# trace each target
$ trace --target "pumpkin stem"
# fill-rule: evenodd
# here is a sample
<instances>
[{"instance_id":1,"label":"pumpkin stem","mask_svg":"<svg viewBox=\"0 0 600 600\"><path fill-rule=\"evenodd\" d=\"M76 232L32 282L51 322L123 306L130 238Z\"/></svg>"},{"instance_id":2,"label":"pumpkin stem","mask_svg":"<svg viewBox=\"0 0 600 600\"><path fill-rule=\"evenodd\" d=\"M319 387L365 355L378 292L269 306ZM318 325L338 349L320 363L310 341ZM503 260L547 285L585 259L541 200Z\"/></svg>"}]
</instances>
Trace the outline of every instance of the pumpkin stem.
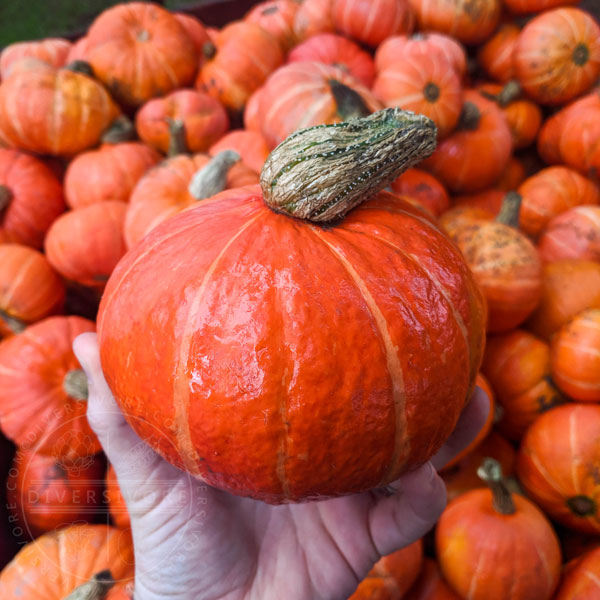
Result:
<instances>
[{"instance_id":1,"label":"pumpkin stem","mask_svg":"<svg viewBox=\"0 0 600 600\"><path fill-rule=\"evenodd\" d=\"M380 192L404 171L433 153L436 145L437 129L433 121L423 115L388 107L367 117L331 125L321 125L296 131L278 145L269 155L261 172L260 181L265 202L274 211L315 222L329 222L341 218L356 205Z\"/></svg>"},{"instance_id":2,"label":"pumpkin stem","mask_svg":"<svg viewBox=\"0 0 600 600\"><path fill-rule=\"evenodd\" d=\"M429 102L436 102L439 98L440 94L440 90L438 85L432 82L428 82L424 88L423 92L425 99Z\"/></svg>"},{"instance_id":3,"label":"pumpkin stem","mask_svg":"<svg viewBox=\"0 0 600 600\"><path fill-rule=\"evenodd\" d=\"M214 43L210 41L205 41L202 47L202 55L206 60L210 60L216 55L217 49Z\"/></svg>"},{"instance_id":4,"label":"pumpkin stem","mask_svg":"<svg viewBox=\"0 0 600 600\"><path fill-rule=\"evenodd\" d=\"M114 144L129 141L135 139L136 133L133 122L126 115L121 115L112 122L110 126L106 129L101 138L101 143Z\"/></svg>"},{"instance_id":5,"label":"pumpkin stem","mask_svg":"<svg viewBox=\"0 0 600 600\"><path fill-rule=\"evenodd\" d=\"M574 63L578 66L584 66L588 62L590 55L589 49L587 45L583 43L579 43L574 49L572 55L572 59Z\"/></svg>"},{"instance_id":6,"label":"pumpkin stem","mask_svg":"<svg viewBox=\"0 0 600 600\"><path fill-rule=\"evenodd\" d=\"M197 200L209 198L225 189L227 177L230 168L240 160L240 155L236 152L232 150L224 150L215 155L206 165L195 173L192 178L188 188L189 193Z\"/></svg>"},{"instance_id":7,"label":"pumpkin stem","mask_svg":"<svg viewBox=\"0 0 600 600\"><path fill-rule=\"evenodd\" d=\"M77 59L67 64L64 68L74 72L83 74L94 79L95 75L92 66L88 62L83 60Z\"/></svg>"},{"instance_id":8,"label":"pumpkin stem","mask_svg":"<svg viewBox=\"0 0 600 600\"><path fill-rule=\"evenodd\" d=\"M6 312L0 309L0 321L15 335L23 332L26 328L26 323L19 319L10 315Z\"/></svg>"},{"instance_id":9,"label":"pumpkin stem","mask_svg":"<svg viewBox=\"0 0 600 600\"><path fill-rule=\"evenodd\" d=\"M582 517L595 515L597 510L596 504L594 500L584 495L577 495L566 500L566 504L571 511L578 516Z\"/></svg>"},{"instance_id":10,"label":"pumpkin stem","mask_svg":"<svg viewBox=\"0 0 600 600\"><path fill-rule=\"evenodd\" d=\"M477 474L482 480L486 482L492 492L493 498L493 506L496 511L504 515L514 514L516 510L512 496L503 477L502 470L499 462L491 458L485 458L482 464L477 470Z\"/></svg>"},{"instance_id":11,"label":"pumpkin stem","mask_svg":"<svg viewBox=\"0 0 600 600\"><path fill-rule=\"evenodd\" d=\"M369 110L360 94L346 85L335 79L330 79L328 82L336 104L338 115L345 121L354 118L359 118L368 116L371 111Z\"/></svg>"},{"instance_id":12,"label":"pumpkin stem","mask_svg":"<svg viewBox=\"0 0 600 600\"><path fill-rule=\"evenodd\" d=\"M505 84L503 88L496 94L491 93L484 90L480 90L480 94L486 98L495 102L502 108L504 108L512 102L520 97L522 92L522 89L518 81L512 80Z\"/></svg>"},{"instance_id":13,"label":"pumpkin stem","mask_svg":"<svg viewBox=\"0 0 600 600\"><path fill-rule=\"evenodd\" d=\"M499 212L496 218L496 222L504 224L512 227L517 228L519 223L519 216L522 199L521 195L515 191L510 191L505 195Z\"/></svg>"},{"instance_id":14,"label":"pumpkin stem","mask_svg":"<svg viewBox=\"0 0 600 600\"><path fill-rule=\"evenodd\" d=\"M166 120L167 121L169 133L169 144L166 156L171 157L182 154L189 154L189 152L186 141L186 136L185 125L183 121L179 119L172 119L168 116Z\"/></svg>"},{"instance_id":15,"label":"pumpkin stem","mask_svg":"<svg viewBox=\"0 0 600 600\"><path fill-rule=\"evenodd\" d=\"M87 377L85 373L82 369L74 369L67 372L63 380L63 390L71 397L80 400L88 400L88 388Z\"/></svg>"},{"instance_id":16,"label":"pumpkin stem","mask_svg":"<svg viewBox=\"0 0 600 600\"><path fill-rule=\"evenodd\" d=\"M110 570L104 570L97 573L88 581L75 588L64 600L103 600L108 592L115 584L115 582Z\"/></svg>"},{"instance_id":17,"label":"pumpkin stem","mask_svg":"<svg viewBox=\"0 0 600 600\"><path fill-rule=\"evenodd\" d=\"M465 101L462 108L458 123L458 128L464 130L473 131L478 128L481 117L481 113L478 107L473 103L469 101Z\"/></svg>"},{"instance_id":18,"label":"pumpkin stem","mask_svg":"<svg viewBox=\"0 0 600 600\"><path fill-rule=\"evenodd\" d=\"M3 211L7 208L13 198L13 194L11 190L7 186L0 184L0 216Z\"/></svg>"}]
</instances>

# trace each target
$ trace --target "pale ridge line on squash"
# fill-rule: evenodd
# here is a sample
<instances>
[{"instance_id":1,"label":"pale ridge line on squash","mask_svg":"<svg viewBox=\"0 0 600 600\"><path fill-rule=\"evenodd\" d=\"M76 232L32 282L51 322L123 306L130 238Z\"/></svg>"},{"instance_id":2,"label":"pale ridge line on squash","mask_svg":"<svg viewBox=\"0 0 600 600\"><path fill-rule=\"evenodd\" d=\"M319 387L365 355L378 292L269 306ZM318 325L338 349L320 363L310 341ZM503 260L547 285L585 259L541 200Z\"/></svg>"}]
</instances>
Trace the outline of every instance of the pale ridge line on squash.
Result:
<instances>
[{"instance_id":1,"label":"pale ridge line on squash","mask_svg":"<svg viewBox=\"0 0 600 600\"><path fill-rule=\"evenodd\" d=\"M588 570L587 570L585 571L584 572L584 576L591 580L596 586L599 590L600 588L600 577Z\"/></svg>"},{"instance_id":2,"label":"pale ridge line on squash","mask_svg":"<svg viewBox=\"0 0 600 600\"><path fill-rule=\"evenodd\" d=\"M571 475L573 487L576 495L583 494L577 476L577 468L581 461L577 459L579 455L576 451L577 446L576 425L576 419L575 421L576 413L574 409L569 416L569 449L571 457Z\"/></svg>"},{"instance_id":3,"label":"pale ridge line on squash","mask_svg":"<svg viewBox=\"0 0 600 600\"><path fill-rule=\"evenodd\" d=\"M220 261L230 247L259 217L264 216L265 212L261 212L248 221L244 222L236 234L230 238L209 266L191 304L181 338L181 342L175 372L173 389L175 434L177 442L177 449L181 454L186 470L196 476L200 475L198 464L200 458L192 442L189 421L189 383L184 374L188 363L193 329L199 307L204 297L204 293L210 280Z\"/></svg>"},{"instance_id":4,"label":"pale ridge line on squash","mask_svg":"<svg viewBox=\"0 0 600 600\"><path fill-rule=\"evenodd\" d=\"M575 378L567 375L563 373L560 374L560 379L566 382L587 390L600 390L600 381L587 381Z\"/></svg>"},{"instance_id":5,"label":"pale ridge line on squash","mask_svg":"<svg viewBox=\"0 0 600 600\"><path fill-rule=\"evenodd\" d=\"M368 289L364 281L343 254L343 252L323 238L319 231L312 227L312 231L328 246L348 273L362 296L373 318L382 340L385 349L387 369L392 382L392 394L395 412L395 422L396 426L394 447L389 465L382 481L389 482L389 476L397 471L399 458L409 452L410 445L405 436L406 428L406 417L405 410L406 398L403 369L398 356L398 348L394 346L390 335L387 322Z\"/></svg>"},{"instance_id":6,"label":"pale ridge line on squash","mask_svg":"<svg viewBox=\"0 0 600 600\"><path fill-rule=\"evenodd\" d=\"M533 546L543 567L547 577L548 592L552 590L554 578L552 574L551 570L548 564L547 557L541 552L539 547L535 543Z\"/></svg>"}]
</instances>

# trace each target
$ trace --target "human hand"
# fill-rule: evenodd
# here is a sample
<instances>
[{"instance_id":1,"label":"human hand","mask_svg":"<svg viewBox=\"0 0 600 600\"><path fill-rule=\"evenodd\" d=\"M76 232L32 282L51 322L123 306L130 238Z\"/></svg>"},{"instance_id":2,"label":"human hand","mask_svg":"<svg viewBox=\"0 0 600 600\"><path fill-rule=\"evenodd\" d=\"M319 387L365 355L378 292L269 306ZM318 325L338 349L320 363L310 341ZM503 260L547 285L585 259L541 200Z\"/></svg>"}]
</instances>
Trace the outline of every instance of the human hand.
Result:
<instances>
[{"instance_id":1,"label":"human hand","mask_svg":"<svg viewBox=\"0 0 600 600\"><path fill-rule=\"evenodd\" d=\"M411 543L421 537L434 525L446 504L445 485L436 472L472 440L487 419L488 403L484 392L478 388L451 437L431 461L387 486L386 490L376 490L323 501L274 506L255 500L238 497L211 487L172 466L147 446L129 426L114 399L102 373L95 333L84 333L75 340L74 350L87 375L89 384L88 418L114 468L130 514L135 553L135 600L298 599L343 599L349 596L379 558Z\"/></svg>"}]
</instances>

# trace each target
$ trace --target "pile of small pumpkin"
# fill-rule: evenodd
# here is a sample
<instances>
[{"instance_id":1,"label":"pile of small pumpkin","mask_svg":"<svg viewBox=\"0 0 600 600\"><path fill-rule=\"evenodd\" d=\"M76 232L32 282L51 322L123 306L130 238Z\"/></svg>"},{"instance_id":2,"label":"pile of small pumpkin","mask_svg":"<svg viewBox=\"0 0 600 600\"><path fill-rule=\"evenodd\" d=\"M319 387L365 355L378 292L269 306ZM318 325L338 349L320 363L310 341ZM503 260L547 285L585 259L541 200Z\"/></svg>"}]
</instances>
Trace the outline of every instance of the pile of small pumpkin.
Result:
<instances>
[{"instance_id":1,"label":"pile of small pumpkin","mask_svg":"<svg viewBox=\"0 0 600 600\"><path fill-rule=\"evenodd\" d=\"M379 0L269 0L257 4L243 19L216 30L188 14L173 14L154 4L128 3L104 11L76 43L57 38L11 45L0 56L0 429L18 447L12 466L5 464L8 516L1 521L0 564L7 564L20 542L34 538L0 576L0 584L48 559L57 544L70 546L78 564L63 565L74 577L58 579L50 598L62 599L94 575L89 569L100 564L121 580L133 574L127 514L114 477L85 418L86 380L70 348L75 336L95 329L94 313L108 277L126 252L161 222L220 191L256 183L268 152L296 129L364 116L384 107L398 107L427 115L437 124L439 143L435 154L394 181L390 187L443 229L461 250L487 300L489 336L478 382L490 397L490 419L477 439L443 471L450 501L433 535L381 560L351 598L566 600L600 597L600 97L600 28L595 18L568 0ZM105 598L114 600L132 597L131 584L113 587ZM13 455L14 446L3 438L3 459Z\"/></svg>"}]
</instances>

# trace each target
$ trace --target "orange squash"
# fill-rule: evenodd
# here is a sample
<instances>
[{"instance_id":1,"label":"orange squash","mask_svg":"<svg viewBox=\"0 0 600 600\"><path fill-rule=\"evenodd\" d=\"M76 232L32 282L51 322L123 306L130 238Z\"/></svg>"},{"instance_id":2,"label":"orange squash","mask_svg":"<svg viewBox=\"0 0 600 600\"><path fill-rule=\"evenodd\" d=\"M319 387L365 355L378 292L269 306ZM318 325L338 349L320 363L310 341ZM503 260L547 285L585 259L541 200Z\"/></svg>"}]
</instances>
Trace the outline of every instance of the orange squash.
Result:
<instances>
[{"instance_id":1,"label":"orange squash","mask_svg":"<svg viewBox=\"0 0 600 600\"><path fill-rule=\"evenodd\" d=\"M404 172L402 175L392 182L390 186L393 191L401 195L413 198L422 206L432 214L438 216L447 211L450 201L448 194L444 187L435 177L423 170L416 168L411 168Z\"/></svg>"},{"instance_id":2,"label":"orange squash","mask_svg":"<svg viewBox=\"0 0 600 600\"><path fill-rule=\"evenodd\" d=\"M460 598L448 585L443 578L436 562L430 558L425 558L423 564L420 575L415 583L406 594L402 596L402 600L460 600Z\"/></svg>"},{"instance_id":3,"label":"orange squash","mask_svg":"<svg viewBox=\"0 0 600 600\"><path fill-rule=\"evenodd\" d=\"M452 501L441 516L436 531L436 545L438 558L444 577L461 597L473 600L488 600L492 598L510 598L514 600L550 600L559 581L561 561L560 547L552 526L543 514L530 500L508 491L498 463L492 459L485 459L479 472L489 484L491 489L477 489L466 493Z\"/></svg>"},{"instance_id":4,"label":"orange squash","mask_svg":"<svg viewBox=\"0 0 600 600\"><path fill-rule=\"evenodd\" d=\"M30 247L17 244L0 244L0 338L21 332L29 324L61 311L65 301L65 286L44 255Z\"/></svg>"},{"instance_id":5,"label":"orange squash","mask_svg":"<svg viewBox=\"0 0 600 600\"><path fill-rule=\"evenodd\" d=\"M600 75L600 27L589 13L574 7L551 9L535 17L523 28L516 42L513 57L516 77L527 95L540 104L549 105L563 104L588 91Z\"/></svg>"},{"instance_id":6,"label":"orange squash","mask_svg":"<svg viewBox=\"0 0 600 600\"><path fill-rule=\"evenodd\" d=\"M600 402L600 309L588 309L581 312L559 330L553 338L551 344L551 369L553 378L559 388L570 397L578 401L593 402Z\"/></svg>"},{"instance_id":7,"label":"orange squash","mask_svg":"<svg viewBox=\"0 0 600 600\"><path fill-rule=\"evenodd\" d=\"M571 567L565 574L554 600L590 600L600 594L600 582L598 576L600 569L600 548L597 548L587 553L574 563Z\"/></svg>"},{"instance_id":8,"label":"orange squash","mask_svg":"<svg viewBox=\"0 0 600 600\"><path fill-rule=\"evenodd\" d=\"M112 522L119 528L127 529L131 526L130 518L127 507L119 486L115 471L113 466L109 464L106 474L106 498Z\"/></svg>"},{"instance_id":9,"label":"orange squash","mask_svg":"<svg viewBox=\"0 0 600 600\"><path fill-rule=\"evenodd\" d=\"M510 21L509 23L503 23L493 35L483 44L479 48L477 54L478 62L488 75L493 79L501 83L506 83L514 78L514 66L512 58L515 45L520 32L519 27Z\"/></svg>"},{"instance_id":10,"label":"orange squash","mask_svg":"<svg viewBox=\"0 0 600 600\"><path fill-rule=\"evenodd\" d=\"M245 21L257 24L274 37L280 44L283 50L287 52L296 44L296 37L294 31L294 24L297 12L301 4L295 0L264 0L256 5L248 12L244 18Z\"/></svg>"},{"instance_id":11,"label":"orange squash","mask_svg":"<svg viewBox=\"0 0 600 600\"><path fill-rule=\"evenodd\" d=\"M600 263L595 261L572 259L563 259L544 264L542 271L542 288L541 299L538 307L527 322L527 326L533 333L548 341L564 325L582 311L589 308L600 308Z\"/></svg>"},{"instance_id":12,"label":"orange squash","mask_svg":"<svg viewBox=\"0 0 600 600\"><path fill-rule=\"evenodd\" d=\"M600 482L598 472L600 457L600 406L593 404L581 404L569 403L551 410L538 418L527 431L518 454L517 469L518 477L526 492L549 516L571 529L597 535L600 531Z\"/></svg>"},{"instance_id":13,"label":"orange squash","mask_svg":"<svg viewBox=\"0 0 600 600\"><path fill-rule=\"evenodd\" d=\"M600 106L591 103L578 111L571 111L565 116L559 142L560 158L568 165L591 177L597 178L600 168L600 127L599 123L600 115Z\"/></svg>"},{"instance_id":14,"label":"orange squash","mask_svg":"<svg viewBox=\"0 0 600 600\"><path fill-rule=\"evenodd\" d=\"M418 540L404 548L382 558L378 561L360 584L354 593L350 596L349 600L393 600L404 596L419 575L423 562L423 540Z\"/></svg>"},{"instance_id":15,"label":"orange squash","mask_svg":"<svg viewBox=\"0 0 600 600\"><path fill-rule=\"evenodd\" d=\"M269 149L262 135L257 131L242 129L229 131L209 148L208 152L212 157L225 150L233 150L239 154L243 163L258 174L260 172L269 153Z\"/></svg>"},{"instance_id":16,"label":"orange squash","mask_svg":"<svg viewBox=\"0 0 600 600\"><path fill-rule=\"evenodd\" d=\"M303 41L317 34L324 33L331 33L335 31L335 26L333 18L333 4L334 0L303 0L295 16L293 28L296 38L299 42Z\"/></svg>"},{"instance_id":17,"label":"orange squash","mask_svg":"<svg viewBox=\"0 0 600 600\"><path fill-rule=\"evenodd\" d=\"M70 41L62 38L47 38L41 40L18 42L10 44L3 49L0 53L0 79L5 79L9 76L11 68L15 62L25 58L36 58L56 68L62 67L66 64L68 54L72 45Z\"/></svg>"},{"instance_id":18,"label":"orange squash","mask_svg":"<svg viewBox=\"0 0 600 600\"><path fill-rule=\"evenodd\" d=\"M482 368L496 392L502 410L498 425L499 430L512 440L519 441L529 426L543 413L557 405L563 403L564 399L551 378L550 359L550 349L547 343L526 331L518 329L507 333L488 337Z\"/></svg>"}]
</instances>

